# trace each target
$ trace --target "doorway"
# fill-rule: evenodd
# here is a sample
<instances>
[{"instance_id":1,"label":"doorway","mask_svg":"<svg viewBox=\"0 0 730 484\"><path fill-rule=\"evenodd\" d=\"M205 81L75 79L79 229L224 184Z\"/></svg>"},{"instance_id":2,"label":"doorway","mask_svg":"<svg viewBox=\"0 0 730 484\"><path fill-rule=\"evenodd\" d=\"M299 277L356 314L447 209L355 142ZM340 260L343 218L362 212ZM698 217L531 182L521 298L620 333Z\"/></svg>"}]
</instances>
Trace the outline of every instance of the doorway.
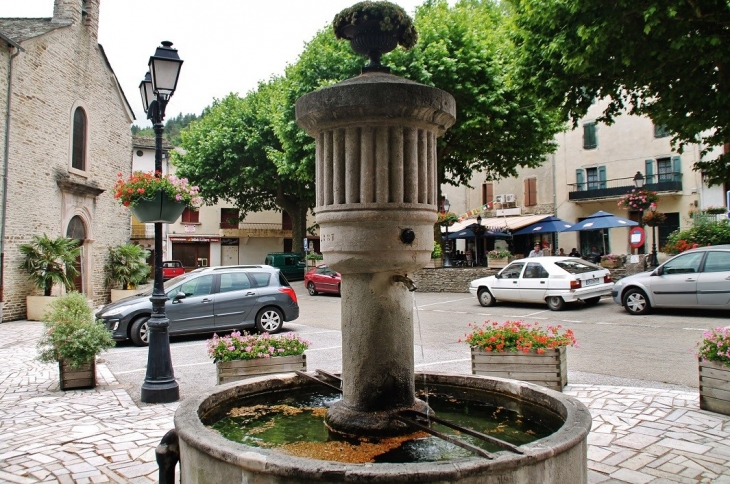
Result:
<instances>
[{"instance_id":1,"label":"doorway","mask_svg":"<svg viewBox=\"0 0 730 484\"><path fill-rule=\"evenodd\" d=\"M85 261L85 251L86 227L80 216L74 216L69 222L66 233L67 238L78 240L80 250L76 262L76 268L78 272L77 276L73 280L74 290L75 290L83 294L86 292L85 277L87 271Z\"/></svg>"}]
</instances>

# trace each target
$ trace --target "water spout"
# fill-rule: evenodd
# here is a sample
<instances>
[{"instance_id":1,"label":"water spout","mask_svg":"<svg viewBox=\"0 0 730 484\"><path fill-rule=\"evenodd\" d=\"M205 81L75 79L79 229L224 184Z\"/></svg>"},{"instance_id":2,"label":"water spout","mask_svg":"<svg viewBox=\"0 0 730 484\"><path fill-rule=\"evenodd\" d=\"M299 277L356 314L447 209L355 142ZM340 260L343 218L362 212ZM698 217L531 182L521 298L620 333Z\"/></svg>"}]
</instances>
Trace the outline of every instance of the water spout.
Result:
<instances>
[{"instance_id":1,"label":"water spout","mask_svg":"<svg viewBox=\"0 0 730 484\"><path fill-rule=\"evenodd\" d=\"M392 277L393 282L401 282L407 287L410 292L413 292L417 290L417 286L415 284L411 279L406 276L398 275Z\"/></svg>"}]
</instances>

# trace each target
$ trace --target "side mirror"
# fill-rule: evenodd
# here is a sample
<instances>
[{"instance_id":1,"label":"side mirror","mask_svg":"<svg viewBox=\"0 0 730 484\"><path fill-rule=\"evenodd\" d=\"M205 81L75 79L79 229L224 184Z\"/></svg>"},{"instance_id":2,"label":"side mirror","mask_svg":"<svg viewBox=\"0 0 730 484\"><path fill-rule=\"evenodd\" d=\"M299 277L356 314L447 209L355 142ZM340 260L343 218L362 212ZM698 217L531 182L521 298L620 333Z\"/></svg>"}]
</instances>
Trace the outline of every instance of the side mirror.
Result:
<instances>
[{"instance_id":1,"label":"side mirror","mask_svg":"<svg viewBox=\"0 0 730 484\"><path fill-rule=\"evenodd\" d=\"M502 275L500 273L496 273L498 274L495 274L495 278L500 279L502 278Z\"/></svg>"},{"instance_id":2,"label":"side mirror","mask_svg":"<svg viewBox=\"0 0 730 484\"><path fill-rule=\"evenodd\" d=\"M663 271L663 268L659 267L652 271L650 275L653 276L658 276L662 275Z\"/></svg>"},{"instance_id":3,"label":"side mirror","mask_svg":"<svg viewBox=\"0 0 730 484\"><path fill-rule=\"evenodd\" d=\"M176 293L173 299L173 301L175 301L186 298L186 294L184 292L180 291Z\"/></svg>"}]
</instances>

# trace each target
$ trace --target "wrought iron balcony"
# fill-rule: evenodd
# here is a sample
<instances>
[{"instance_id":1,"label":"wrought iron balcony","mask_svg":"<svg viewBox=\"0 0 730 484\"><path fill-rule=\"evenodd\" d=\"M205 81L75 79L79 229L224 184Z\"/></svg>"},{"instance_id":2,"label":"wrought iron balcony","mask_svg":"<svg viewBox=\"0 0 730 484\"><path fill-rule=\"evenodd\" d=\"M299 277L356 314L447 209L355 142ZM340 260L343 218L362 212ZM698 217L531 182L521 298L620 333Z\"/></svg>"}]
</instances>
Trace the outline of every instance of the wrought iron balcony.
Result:
<instances>
[{"instance_id":1,"label":"wrought iron balcony","mask_svg":"<svg viewBox=\"0 0 730 484\"><path fill-rule=\"evenodd\" d=\"M569 195L569 200L575 202L601 199L620 198L635 187L634 181L633 177L620 178L607 180L586 181L578 183L568 184L570 188ZM682 172L669 172L656 175L646 175L644 189L660 193L675 192L682 192Z\"/></svg>"}]
</instances>

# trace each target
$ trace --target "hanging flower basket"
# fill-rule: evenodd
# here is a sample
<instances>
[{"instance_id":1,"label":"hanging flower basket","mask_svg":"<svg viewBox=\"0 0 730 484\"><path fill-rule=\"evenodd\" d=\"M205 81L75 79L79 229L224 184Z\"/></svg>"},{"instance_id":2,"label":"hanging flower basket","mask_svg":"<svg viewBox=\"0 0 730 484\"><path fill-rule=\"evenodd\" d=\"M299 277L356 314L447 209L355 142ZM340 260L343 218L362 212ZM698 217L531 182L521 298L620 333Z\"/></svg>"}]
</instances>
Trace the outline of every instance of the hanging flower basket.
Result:
<instances>
[{"instance_id":1,"label":"hanging flower basket","mask_svg":"<svg viewBox=\"0 0 730 484\"><path fill-rule=\"evenodd\" d=\"M154 223L158 222L167 223L173 223L181 216L186 207L186 203L169 199L167 195L162 190L158 190L152 199L141 198L130 209L134 215L140 222L147 223Z\"/></svg>"}]
</instances>

